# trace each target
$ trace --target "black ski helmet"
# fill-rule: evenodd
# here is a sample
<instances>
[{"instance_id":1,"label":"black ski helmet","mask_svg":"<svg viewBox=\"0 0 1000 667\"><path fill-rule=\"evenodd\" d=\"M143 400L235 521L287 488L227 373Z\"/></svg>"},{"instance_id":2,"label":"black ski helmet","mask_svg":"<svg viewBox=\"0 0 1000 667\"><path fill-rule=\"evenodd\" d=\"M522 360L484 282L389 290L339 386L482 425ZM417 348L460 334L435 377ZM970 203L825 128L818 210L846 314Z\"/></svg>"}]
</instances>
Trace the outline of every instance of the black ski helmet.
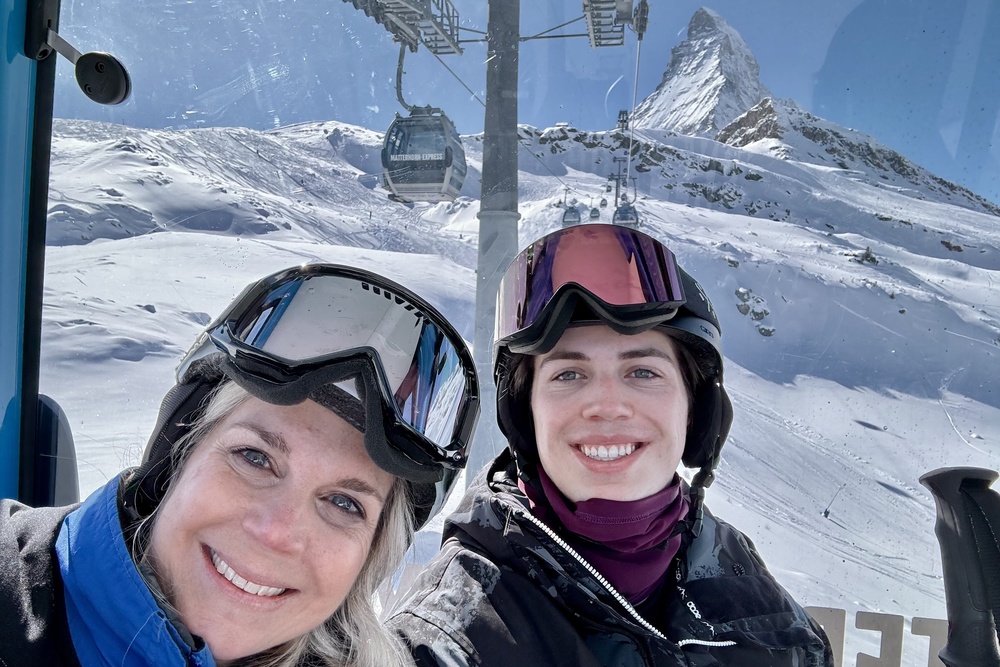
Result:
<instances>
[{"instance_id":1,"label":"black ski helmet","mask_svg":"<svg viewBox=\"0 0 1000 667\"><path fill-rule=\"evenodd\" d=\"M149 516L165 495L175 471L174 446L197 423L211 393L229 379L257 398L271 404L292 405L310 398L333 411L363 433L366 449L376 465L408 483L417 530L443 505L467 459L466 453L478 415L478 383L472 358L461 336L441 314L413 292L379 275L352 267L313 263L275 273L248 286L195 342L178 368L176 385L164 397L156 424L137 470L120 489L121 503L130 522Z\"/></svg>"},{"instance_id":2,"label":"black ski helmet","mask_svg":"<svg viewBox=\"0 0 1000 667\"><path fill-rule=\"evenodd\" d=\"M497 420L522 471L530 473L538 459L527 392L512 386L514 361L522 354L542 354L552 348L569 324L604 323L620 334L636 334L655 327L663 331L690 352L705 379L694 388L690 419L682 460L687 467L700 469L691 486L697 495L712 482L732 420L732 406L723 384L723 361L720 326L715 310L700 284L678 265L671 250L644 232L604 223L579 225L554 231L529 245L515 258L502 277L498 294L493 366L497 392Z\"/></svg>"}]
</instances>

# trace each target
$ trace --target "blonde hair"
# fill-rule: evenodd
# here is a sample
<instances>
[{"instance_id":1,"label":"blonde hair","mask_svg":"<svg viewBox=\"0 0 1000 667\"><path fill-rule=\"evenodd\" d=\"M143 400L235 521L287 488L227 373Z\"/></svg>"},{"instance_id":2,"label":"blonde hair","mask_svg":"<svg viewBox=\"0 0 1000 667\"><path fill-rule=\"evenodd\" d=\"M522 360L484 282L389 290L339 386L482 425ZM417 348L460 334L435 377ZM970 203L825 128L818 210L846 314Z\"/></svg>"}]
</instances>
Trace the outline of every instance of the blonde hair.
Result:
<instances>
[{"instance_id":1,"label":"blonde hair","mask_svg":"<svg viewBox=\"0 0 1000 667\"><path fill-rule=\"evenodd\" d=\"M401 478L396 478L382 511L368 557L346 598L338 610L322 624L299 638L232 663L241 667L291 667L300 663L308 656L310 664L323 664L338 667L399 667L412 664L409 654L399 639L380 623L374 604L379 586L396 570L413 539L414 523L409 484ZM193 450L219 423L250 398L250 394L233 382L225 381L207 397L205 409L187 434L175 442L170 452L173 475L179 475ZM149 565L145 550L141 550L139 560ZM157 511L148 518L155 523Z\"/></svg>"}]
</instances>

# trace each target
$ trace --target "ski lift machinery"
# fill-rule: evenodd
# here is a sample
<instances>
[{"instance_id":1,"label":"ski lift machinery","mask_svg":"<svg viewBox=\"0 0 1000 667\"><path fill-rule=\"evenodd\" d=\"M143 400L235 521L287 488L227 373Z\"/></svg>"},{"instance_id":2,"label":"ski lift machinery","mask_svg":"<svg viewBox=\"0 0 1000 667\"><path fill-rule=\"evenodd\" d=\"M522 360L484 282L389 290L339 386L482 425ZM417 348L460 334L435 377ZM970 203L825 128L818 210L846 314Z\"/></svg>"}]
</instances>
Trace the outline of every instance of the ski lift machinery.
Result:
<instances>
[{"instance_id":1,"label":"ski lift machinery","mask_svg":"<svg viewBox=\"0 0 1000 667\"><path fill-rule=\"evenodd\" d=\"M410 114L406 117L397 114L386 133L381 154L384 187L391 192L390 199L403 202L430 202L453 201L458 197L465 180L467 169L464 149L454 124L441 109L430 106L421 107L408 105L402 96L402 75L406 46L401 44L398 62L396 81L397 100Z\"/></svg>"}]
</instances>

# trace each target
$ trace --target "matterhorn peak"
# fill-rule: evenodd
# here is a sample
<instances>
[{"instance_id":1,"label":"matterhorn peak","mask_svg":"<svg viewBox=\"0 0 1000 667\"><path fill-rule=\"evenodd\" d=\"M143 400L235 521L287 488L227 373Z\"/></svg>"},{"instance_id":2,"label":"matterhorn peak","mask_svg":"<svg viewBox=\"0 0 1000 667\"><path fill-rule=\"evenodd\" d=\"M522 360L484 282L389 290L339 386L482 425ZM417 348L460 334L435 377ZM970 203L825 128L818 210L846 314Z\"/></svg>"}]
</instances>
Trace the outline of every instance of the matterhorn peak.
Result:
<instances>
[{"instance_id":1,"label":"matterhorn peak","mask_svg":"<svg viewBox=\"0 0 1000 667\"><path fill-rule=\"evenodd\" d=\"M637 107L632 121L636 127L671 130L676 133L714 138L717 132L770 94L759 78L759 65L741 36L716 12L703 7L695 12L688 25L687 38L672 49L667 69L658 88Z\"/></svg>"},{"instance_id":2,"label":"matterhorn peak","mask_svg":"<svg viewBox=\"0 0 1000 667\"><path fill-rule=\"evenodd\" d=\"M729 26L721 16L714 11L708 8L702 7L697 10L690 20L688 28L688 39L700 39L704 37L709 37L714 33L725 31L731 31L742 41L738 34Z\"/></svg>"}]
</instances>

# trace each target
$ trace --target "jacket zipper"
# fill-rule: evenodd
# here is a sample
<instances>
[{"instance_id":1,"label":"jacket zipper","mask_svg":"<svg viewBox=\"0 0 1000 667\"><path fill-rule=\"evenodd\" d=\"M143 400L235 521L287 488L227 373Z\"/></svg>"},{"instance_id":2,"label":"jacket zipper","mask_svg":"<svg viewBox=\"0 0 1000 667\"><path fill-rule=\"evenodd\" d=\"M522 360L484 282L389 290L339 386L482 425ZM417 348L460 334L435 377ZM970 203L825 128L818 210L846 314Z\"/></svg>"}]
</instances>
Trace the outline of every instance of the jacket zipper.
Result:
<instances>
[{"instance_id":1,"label":"jacket zipper","mask_svg":"<svg viewBox=\"0 0 1000 667\"><path fill-rule=\"evenodd\" d=\"M656 636L666 641L672 641L641 616L624 596L613 587L607 579L548 526L528 512L516 507L511 509L512 512L526 518L538 527L585 568L621 605L637 623ZM716 641L712 640L687 639L676 642L679 647L694 645L714 647L736 646L736 642L729 640Z\"/></svg>"}]
</instances>

